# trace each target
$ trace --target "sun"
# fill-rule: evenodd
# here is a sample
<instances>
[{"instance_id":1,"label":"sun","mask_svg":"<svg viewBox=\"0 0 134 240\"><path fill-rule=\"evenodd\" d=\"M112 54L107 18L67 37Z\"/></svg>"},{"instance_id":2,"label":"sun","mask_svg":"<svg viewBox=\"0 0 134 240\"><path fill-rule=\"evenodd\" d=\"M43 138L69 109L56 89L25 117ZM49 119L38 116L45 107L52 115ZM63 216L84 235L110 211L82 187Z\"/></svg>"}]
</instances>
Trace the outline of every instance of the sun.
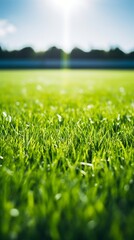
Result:
<instances>
[{"instance_id":1,"label":"sun","mask_svg":"<svg viewBox=\"0 0 134 240\"><path fill-rule=\"evenodd\" d=\"M83 0L53 0L53 3L55 6L56 7L61 11L63 11L63 13L70 13L71 11L75 11L75 9L79 9L77 8L81 5L82 1Z\"/></svg>"},{"instance_id":2,"label":"sun","mask_svg":"<svg viewBox=\"0 0 134 240\"><path fill-rule=\"evenodd\" d=\"M63 35L60 37L62 37L63 49L67 52L71 51L70 50L71 43L70 40L71 34L70 36L70 31L72 23L72 20L74 16L78 16L82 9L83 7L83 10L85 6L89 6L87 4L88 1L92 1L90 0L47 0L50 5L51 8L57 12L55 13L59 12L58 13L61 18L61 19L63 26Z\"/></svg>"}]
</instances>

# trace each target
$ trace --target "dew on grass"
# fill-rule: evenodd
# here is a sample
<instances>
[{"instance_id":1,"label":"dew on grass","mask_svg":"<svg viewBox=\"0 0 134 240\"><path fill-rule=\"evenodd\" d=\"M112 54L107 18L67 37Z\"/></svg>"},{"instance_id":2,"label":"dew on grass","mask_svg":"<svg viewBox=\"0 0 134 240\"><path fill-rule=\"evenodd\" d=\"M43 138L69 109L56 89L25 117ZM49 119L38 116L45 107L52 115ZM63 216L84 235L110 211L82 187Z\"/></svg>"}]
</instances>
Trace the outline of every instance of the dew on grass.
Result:
<instances>
[{"instance_id":1,"label":"dew on grass","mask_svg":"<svg viewBox=\"0 0 134 240\"><path fill-rule=\"evenodd\" d=\"M6 171L7 175L12 176L13 175L13 171L7 168L5 168L5 173Z\"/></svg>"},{"instance_id":2,"label":"dew on grass","mask_svg":"<svg viewBox=\"0 0 134 240\"><path fill-rule=\"evenodd\" d=\"M84 162L80 162L80 165L84 166L93 167L93 164Z\"/></svg>"},{"instance_id":3,"label":"dew on grass","mask_svg":"<svg viewBox=\"0 0 134 240\"><path fill-rule=\"evenodd\" d=\"M3 156L0 156L0 159L3 160Z\"/></svg>"},{"instance_id":4,"label":"dew on grass","mask_svg":"<svg viewBox=\"0 0 134 240\"><path fill-rule=\"evenodd\" d=\"M47 171L50 171L51 169L51 165L49 164L47 164Z\"/></svg>"},{"instance_id":5,"label":"dew on grass","mask_svg":"<svg viewBox=\"0 0 134 240\"><path fill-rule=\"evenodd\" d=\"M87 173L83 170L80 169L80 173L84 176L86 176Z\"/></svg>"},{"instance_id":6,"label":"dew on grass","mask_svg":"<svg viewBox=\"0 0 134 240\"><path fill-rule=\"evenodd\" d=\"M120 165L120 169L123 170L124 169L123 165Z\"/></svg>"},{"instance_id":7,"label":"dew on grass","mask_svg":"<svg viewBox=\"0 0 134 240\"><path fill-rule=\"evenodd\" d=\"M94 105L93 104L89 104L87 107L88 110L92 109L93 107L94 109Z\"/></svg>"},{"instance_id":8,"label":"dew on grass","mask_svg":"<svg viewBox=\"0 0 134 240\"><path fill-rule=\"evenodd\" d=\"M11 116L9 115L8 115L6 120L10 123L12 120Z\"/></svg>"},{"instance_id":9,"label":"dew on grass","mask_svg":"<svg viewBox=\"0 0 134 240\"><path fill-rule=\"evenodd\" d=\"M3 112L3 116L7 122L11 123L12 119L12 117L5 112Z\"/></svg>"},{"instance_id":10,"label":"dew on grass","mask_svg":"<svg viewBox=\"0 0 134 240\"><path fill-rule=\"evenodd\" d=\"M125 94L125 90L122 86L121 88L120 86L119 91L121 94Z\"/></svg>"},{"instance_id":11,"label":"dew on grass","mask_svg":"<svg viewBox=\"0 0 134 240\"><path fill-rule=\"evenodd\" d=\"M57 193L55 196L55 200L57 201L61 199L62 195L61 193Z\"/></svg>"},{"instance_id":12,"label":"dew on grass","mask_svg":"<svg viewBox=\"0 0 134 240\"><path fill-rule=\"evenodd\" d=\"M25 231L26 239L31 239L33 235L33 230L38 224L38 228L49 236L54 228L52 237L58 236L57 231L57 226L59 226L68 239L73 239L73 236L77 235L77 226L81 226L81 231L85 237L109 236L108 230L105 226L109 220L109 216L107 212L111 211L114 202L114 210L116 214L112 214L111 223L114 224L110 229L110 235L116 238L120 237L120 228L114 229L118 222L118 212L122 214L119 208L119 204L123 191L123 196L126 200L129 192L130 198L127 202L127 209L130 210L133 191L134 170L132 142L132 131L133 109L130 105L132 101L131 97L132 87L127 96L120 93L118 89L122 84L122 79L109 92L107 83L99 89L98 81L100 75L95 83L94 92L88 92L88 86L90 78L84 82L84 73L77 84L71 83L67 88L67 95L60 95L60 91L64 88L53 73L56 80L51 81L52 87L42 85L44 81L50 81L41 73L43 78L41 83L35 81L37 76L34 77L33 85L25 83L29 94L17 97L21 90L17 86L15 95L7 96L7 101L8 106L2 102L2 108L1 113L3 124L1 128L1 157L5 159L0 161L0 169L3 188L6 186L5 199L5 206L8 213L7 219L9 224L2 223L2 228L6 227L5 233L5 237L13 239L17 239L23 230L20 223L23 222L22 216L26 214L25 221L25 225L28 226L28 232ZM70 215L73 223L68 233L64 228ZM40 94L36 89L37 84L41 84L45 90L47 94ZM18 201L17 196L10 195L18 188L23 201ZM32 194L28 191L34 191L36 209L32 209ZM126 220L128 230L134 215L130 214L130 218ZM11 113L13 123L9 124L5 119ZM27 200L30 207L21 217L21 209L26 209ZM84 93L82 96L76 91L83 86ZM40 100L44 105L46 109L39 109ZM60 213L65 215L65 223L60 217ZM14 103L19 100L22 108L16 107L20 105ZM39 240L38 229L34 232ZM6 116L2 116L2 111L6 111ZM120 170L120 164L124 166L124 170ZM27 108L22 107L24 103L27 103ZM118 197L119 201L115 201L115 194ZM16 209L20 211L17 217ZM72 209L74 209L74 213L72 218ZM113 102L106 103L109 99ZM56 206L56 214L53 213ZM90 154L89 148L94 155ZM50 75L46 71L45 75ZM20 175L20 181L17 180ZM24 184L21 183L24 178ZM91 162L87 161L92 158ZM127 176L126 180L123 176ZM112 194L108 194L112 190ZM107 210L105 205L108 205ZM117 124L121 125L119 128ZM110 161L109 165L106 164Z\"/></svg>"},{"instance_id":13,"label":"dew on grass","mask_svg":"<svg viewBox=\"0 0 134 240\"><path fill-rule=\"evenodd\" d=\"M7 113L5 112L3 112L3 117L7 118L5 117L7 117Z\"/></svg>"},{"instance_id":14,"label":"dew on grass","mask_svg":"<svg viewBox=\"0 0 134 240\"><path fill-rule=\"evenodd\" d=\"M110 107L112 105L112 101L108 100L110 101L107 101L107 103Z\"/></svg>"},{"instance_id":15,"label":"dew on grass","mask_svg":"<svg viewBox=\"0 0 134 240\"><path fill-rule=\"evenodd\" d=\"M52 111L56 111L57 109L57 107L55 106L50 106L50 107Z\"/></svg>"},{"instance_id":16,"label":"dew on grass","mask_svg":"<svg viewBox=\"0 0 134 240\"><path fill-rule=\"evenodd\" d=\"M15 208L12 208L10 211L10 216L14 217L18 217L19 215L19 210Z\"/></svg>"},{"instance_id":17,"label":"dew on grass","mask_svg":"<svg viewBox=\"0 0 134 240\"><path fill-rule=\"evenodd\" d=\"M118 114L117 119L117 121L120 121L120 114Z\"/></svg>"},{"instance_id":18,"label":"dew on grass","mask_svg":"<svg viewBox=\"0 0 134 240\"><path fill-rule=\"evenodd\" d=\"M131 117L132 116L128 115L126 117L129 122L131 122Z\"/></svg>"},{"instance_id":19,"label":"dew on grass","mask_svg":"<svg viewBox=\"0 0 134 240\"><path fill-rule=\"evenodd\" d=\"M106 118L104 118L100 121L103 122L104 122L108 119Z\"/></svg>"},{"instance_id":20,"label":"dew on grass","mask_svg":"<svg viewBox=\"0 0 134 240\"><path fill-rule=\"evenodd\" d=\"M94 122L90 117L89 119L90 123L93 124L94 124Z\"/></svg>"},{"instance_id":21,"label":"dew on grass","mask_svg":"<svg viewBox=\"0 0 134 240\"><path fill-rule=\"evenodd\" d=\"M61 122L62 122L62 116L58 114L57 113L58 121Z\"/></svg>"},{"instance_id":22,"label":"dew on grass","mask_svg":"<svg viewBox=\"0 0 134 240\"><path fill-rule=\"evenodd\" d=\"M37 98L35 101L35 104L42 108L43 106L43 105Z\"/></svg>"}]
</instances>

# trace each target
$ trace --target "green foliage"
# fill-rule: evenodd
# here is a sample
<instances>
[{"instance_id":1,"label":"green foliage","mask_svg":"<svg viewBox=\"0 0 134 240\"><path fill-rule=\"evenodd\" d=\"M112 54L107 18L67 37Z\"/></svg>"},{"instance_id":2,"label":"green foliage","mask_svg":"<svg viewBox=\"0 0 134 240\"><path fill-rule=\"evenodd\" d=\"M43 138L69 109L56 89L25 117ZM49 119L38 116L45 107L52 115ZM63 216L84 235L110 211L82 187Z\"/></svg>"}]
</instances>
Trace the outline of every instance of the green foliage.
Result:
<instances>
[{"instance_id":1,"label":"green foliage","mask_svg":"<svg viewBox=\"0 0 134 240\"><path fill-rule=\"evenodd\" d=\"M12 239L18 240L57 239L72 240L76 239L107 240L114 240L134 239L134 160L134 100L133 96L134 90L134 71L85 71L56 70L52 71L0 71L0 181L0 240Z\"/></svg>"}]
</instances>

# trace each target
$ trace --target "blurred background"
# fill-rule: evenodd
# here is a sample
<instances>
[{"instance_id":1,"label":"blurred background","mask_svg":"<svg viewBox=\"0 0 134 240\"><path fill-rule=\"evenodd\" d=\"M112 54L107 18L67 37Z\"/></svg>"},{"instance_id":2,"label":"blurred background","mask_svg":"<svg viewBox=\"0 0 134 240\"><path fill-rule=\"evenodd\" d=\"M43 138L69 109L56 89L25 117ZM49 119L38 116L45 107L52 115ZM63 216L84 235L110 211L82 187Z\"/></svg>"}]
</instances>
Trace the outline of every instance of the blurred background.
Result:
<instances>
[{"instance_id":1,"label":"blurred background","mask_svg":"<svg viewBox=\"0 0 134 240\"><path fill-rule=\"evenodd\" d=\"M133 15L134 9L134 1L130 0L48 0L0 0L0 68L124 68L134 69L134 19Z\"/></svg>"}]
</instances>

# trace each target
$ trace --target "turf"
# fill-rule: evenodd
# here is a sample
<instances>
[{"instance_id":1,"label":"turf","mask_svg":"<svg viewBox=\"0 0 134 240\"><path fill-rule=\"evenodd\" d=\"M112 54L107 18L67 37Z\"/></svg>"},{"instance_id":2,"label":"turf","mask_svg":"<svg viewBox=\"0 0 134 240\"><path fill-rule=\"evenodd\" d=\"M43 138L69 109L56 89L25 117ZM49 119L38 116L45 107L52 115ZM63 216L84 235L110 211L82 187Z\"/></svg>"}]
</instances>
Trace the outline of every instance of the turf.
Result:
<instances>
[{"instance_id":1,"label":"turf","mask_svg":"<svg viewBox=\"0 0 134 240\"><path fill-rule=\"evenodd\" d=\"M93 71L50 70L46 71L0 71L0 78L0 199L0 239L34 240L61 239L65 240L84 239L98 240L103 239L119 240L134 239L134 140L134 71Z\"/></svg>"}]
</instances>

